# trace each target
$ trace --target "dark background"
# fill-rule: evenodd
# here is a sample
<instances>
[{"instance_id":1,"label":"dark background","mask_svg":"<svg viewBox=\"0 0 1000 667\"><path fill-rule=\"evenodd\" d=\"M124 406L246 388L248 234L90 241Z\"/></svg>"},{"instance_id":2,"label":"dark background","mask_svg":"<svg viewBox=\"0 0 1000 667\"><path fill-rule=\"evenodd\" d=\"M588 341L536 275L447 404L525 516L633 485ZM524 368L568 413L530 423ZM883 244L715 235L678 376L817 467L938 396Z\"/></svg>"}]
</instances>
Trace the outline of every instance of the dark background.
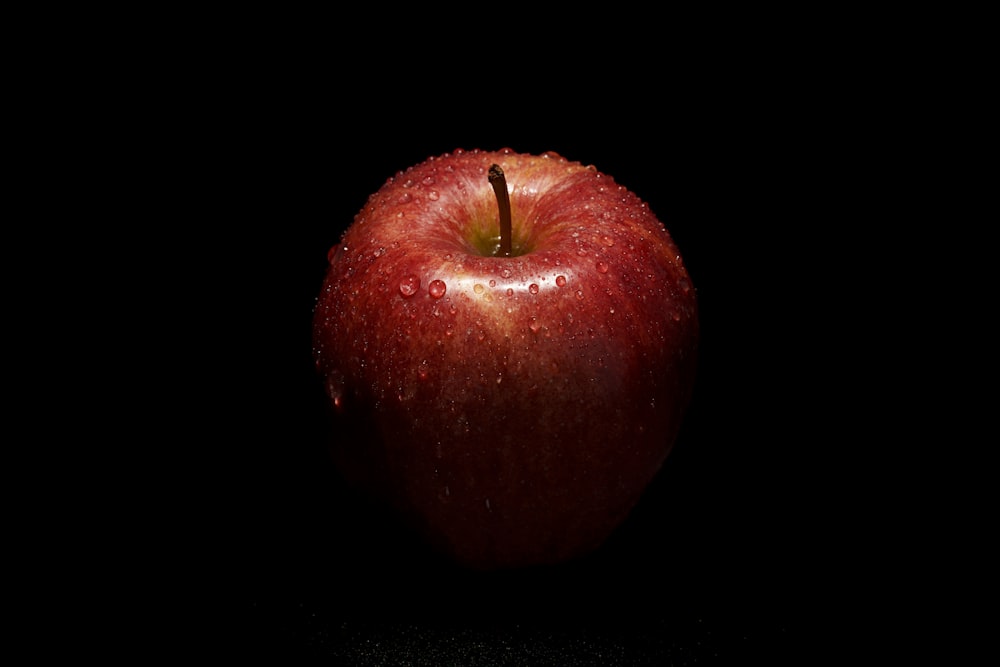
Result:
<instances>
[{"instance_id":1,"label":"dark background","mask_svg":"<svg viewBox=\"0 0 1000 667\"><path fill-rule=\"evenodd\" d=\"M323 656L351 664L409 659L413 664L564 661L568 664L658 664L666 661L731 664L750 659L794 662L826 647L814 641L851 571L856 548L838 517L853 484L842 478L844 416L865 409L860 395L845 401L837 383L850 380L851 328L840 314L863 306L848 303L859 276L828 269L853 253L852 192L868 186L842 167L855 150L857 129L868 122L849 101L830 93L831 66L820 59L700 59L698 69L666 65L667 56L650 47L634 77L579 52L559 67L509 66L500 86L486 67L457 72L440 61L391 63L373 73L354 70L346 60L330 71L299 67L294 56L200 79L195 99L203 100L177 132L181 146L199 146L177 184L206 197L191 235L211 270L190 307L190 331L211 359L208 378L192 378L194 408L213 418L198 430L219 465L204 475L210 505L201 511L192 531L212 580L207 612L236 623L208 627L224 655ZM694 400L674 451L632 516L599 552L559 567L485 574L460 571L428 554L394 521L351 495L330 468L324 449L329 434L324 396L309 355L312 309L323 278L327 253L370 195L395 173L428 157L461 148L502 149L536 153L549 150L600 169L639 195L666 225L682 252L698 294L702 332L699 375ZM848 617L840 620L843 634L859 631ZM588 76L564 75L576 66Z\"/></svg>"}]
</instances>

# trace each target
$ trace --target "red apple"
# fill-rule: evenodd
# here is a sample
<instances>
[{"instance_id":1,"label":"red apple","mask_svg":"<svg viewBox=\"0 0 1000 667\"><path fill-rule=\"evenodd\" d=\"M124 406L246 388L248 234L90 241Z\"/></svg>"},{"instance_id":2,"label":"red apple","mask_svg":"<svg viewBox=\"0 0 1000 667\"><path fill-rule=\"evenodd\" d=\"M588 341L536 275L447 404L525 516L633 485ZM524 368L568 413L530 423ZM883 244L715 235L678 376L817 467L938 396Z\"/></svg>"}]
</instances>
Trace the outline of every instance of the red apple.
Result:
<instances>
[{"instance_id":1,"label":"red apple","mask_svg":"<svg viewBox=\"0 0 1000 667\"><path fill-rule=\"evenodd\" d=\"M670 453L692 393L698 338L696 294L679 252L667 230L642 200L603 172L551 153L530 155L505 151L459 151L431 158L392 177L370 197L338 244L329 250L329 267L314 311L313 355L344 437L334 438L333 457L346 479L388 503L413 522L430 544L462 565L480 569L550 564L577 557L601 545L627 516Z\"/></svg>"}]
</instances>

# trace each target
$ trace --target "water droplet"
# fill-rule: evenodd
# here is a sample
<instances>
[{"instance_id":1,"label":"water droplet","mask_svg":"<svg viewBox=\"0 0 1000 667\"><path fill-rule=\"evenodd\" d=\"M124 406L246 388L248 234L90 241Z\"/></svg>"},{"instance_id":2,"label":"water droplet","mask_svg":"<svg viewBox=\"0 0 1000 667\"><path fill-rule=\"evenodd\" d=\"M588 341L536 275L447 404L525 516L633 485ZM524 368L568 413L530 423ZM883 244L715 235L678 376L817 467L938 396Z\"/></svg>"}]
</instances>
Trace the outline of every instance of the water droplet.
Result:
<instances>
[{"instance_id":1,"label":"water droplet","mask_svg":"<svg viewBox=\"0 0 1000 667\"><path fill-rule=\"evenodd\" d=\"M424 177L421 182L422 184L426 186L430 186L435 184L435 179L434 177L429 175L429 176Z\"/></svg>"},{"instance_id":2,"label":"water droplet","mask_svg":"<svg viewBox=\"0 0 1000 667\"><path fill-rule=\"evenodd\" d=\"M529 328L533 333L537 333L540 329L541 325L534 316L529 324Z\"/></svg>"},{"instance_id":3,"label":"water droplet","mask_svg":"<svg viewBox=\"0 0 1000 667\"><path fill-rule=\"evenodd\" d=\"M513 288L507 288L506 293L506 294L508 297L512 297L514 295L514 291Z\"/></svg>"},{"instance_id":4,"label":"water droplet","mask_svg":"<svg viewBox=\"0 0 1000 667\"><path fill-rule=\"evenodd\" d=\"M429 284L428 289L430 296L436 299L443 297L446 291L446 284L441 279L435 279Z\"/></svg>"},{"instance_id":5,"label":"water droplet","mask_svg":"<svg viewBox=\"0 0 1000 667\"><path fill-rule=\"evenodd\" d=\"M434 190L433 190L428 193L428 199L432 201L436 201L439 199L439 195L438 191Z\"/></svg>"},{"instance_id":6,"label":"water droplet","mask_svg":"<svg viewBox=\"0 0 1000 667\"><path fill-rule=\"evenodd\" d=\"M420 279L416 276L411 274L402 278L399 284L399 291L403 297L411 297L418 291L420 284Z\"/></svg>"},{"instance_id":7,"label":"water droplet","mask_svg":"<svg viewBox=\"0 0 1000 667\"><path fill-rule=\"evenodd\" d=\"M496 286L496 281L492 279L489 281L489 285L492 289L493 288Z\"/></svg>"},{"instance_id":8,"label":"water droplet","mask_svg":"<svg viewBox=\"0 0 1000 667\"><path fill-rule=\"evenodd\" d=\"M412 199L412 194L409 192L405 192L396 200L400 204L404 204L409 203ZM407 187L405 183L403 187Z\"/></svg>"},{"instance_id":9,"label":"water droplet","mask_svg":"<svg viewBox=\"0 0 1000 667\"><path fill-rule=\"evenodd\" d=\"M326 390L335 408L339 411L343 408L344 376L338 371L333 371L327 378L327 383Z\"/></svg>"},{"instance_id":10,"label":"water droplet","mask_svg":"<svg viewBox=\"0 0 1000 667\"><path fill-rule=\"evenodd\" d=\"M510 269L505 267L501 270L500 275L505 279L509 279L512 274L511 270Z\"/></svg>"},{"instance_id":11,"label":"water droplet","mask_svg":"<svg viewBox=\"0 0 1000 667\"><path fill-rule=\"evenodd\" d=\"M583 292L581 290L577 290L576 293L576 298L579 300L583 300L584 296Z\"/></svg>"},{"instance_id":12,"label":"water droplet","mask_svg":"<svg viewBox=\"0 0 1000 667\"><path fill-rule=\"evenodd\" d=\"M539 286L537 284L533 283L529 285L529 292L533 295L538 294L539 290Z\"/></svg>"},{"instance_id":13,"label":"water droplet","mask_svg":"<svg viewBox=\"0 0 1000 667\"><path fill-rule=\"evenodd\" d=\"M606 274L609 268L608 263L602 260L600 260L596 263L596 267L599 273Z\"/></svg>"},{"instance_id":14,"label":"water droplet","mask_svg":"<svg viewBox=\"0 0 1000 667\"><path fill-rule=\"evenodd\" d=\"M564 275L560 275L556 277L556 282L557 286L561 287L566 285L566 279Z\"/></svg>"},{"instance_id":15,"label":"water droplet","mask_svg":"<svg viewBox=\"0 0 1000 667\"><path fill-rule=\"evenodd\" d=\"M485 288L482 284L478 283L474 284L473 290L477 295L481 295L484 292Z\"/></svg>"},{"instance_id":16,"label":"water droplet","mask_svg":"<svg viewBox=\"0 0 1000 667\"><path fill-rule=\"evenodd\" d=\"M605 235L601 239L604 244L608 247L610 247L614 246L615 242L615 241L612 237Z\"/></svg>"},{"instance_id":17,"label":"water droplet","mask_svg":"<svg viewBox=\"0 0 1000 667\"><path fill-rule=\"evenodd\" d=\"M378 258L382 256L386 251L384 247L380 247L373 251L373 256L374 258Z\"/></svg>"}]
</instances>

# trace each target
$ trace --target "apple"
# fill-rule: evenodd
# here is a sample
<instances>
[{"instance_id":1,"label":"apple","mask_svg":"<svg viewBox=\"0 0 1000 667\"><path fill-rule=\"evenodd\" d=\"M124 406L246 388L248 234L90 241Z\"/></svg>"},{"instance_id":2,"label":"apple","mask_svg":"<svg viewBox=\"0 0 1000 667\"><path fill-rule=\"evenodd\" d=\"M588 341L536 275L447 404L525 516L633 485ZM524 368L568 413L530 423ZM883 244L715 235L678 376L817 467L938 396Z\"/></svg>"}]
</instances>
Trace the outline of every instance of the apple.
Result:
<instances>
[{"instance_id":1,"label":"apple","mask_svg":"<svg viewBox=\"0 0 1000 667\"><path fill-rule=\"evenodd\" d=\"M599 548L629 514L670 453L692 394L699 336L695 289L672 237L643 200L602 172L554 153L531 155L506 150L455 150L399 172L375 192L328 255L329 263L313 315L313 356L337 429L330 448L338 470L349 482L400 513L434 549L462 566L481 570L561 563Z\"/></svg>"}]
</instances>

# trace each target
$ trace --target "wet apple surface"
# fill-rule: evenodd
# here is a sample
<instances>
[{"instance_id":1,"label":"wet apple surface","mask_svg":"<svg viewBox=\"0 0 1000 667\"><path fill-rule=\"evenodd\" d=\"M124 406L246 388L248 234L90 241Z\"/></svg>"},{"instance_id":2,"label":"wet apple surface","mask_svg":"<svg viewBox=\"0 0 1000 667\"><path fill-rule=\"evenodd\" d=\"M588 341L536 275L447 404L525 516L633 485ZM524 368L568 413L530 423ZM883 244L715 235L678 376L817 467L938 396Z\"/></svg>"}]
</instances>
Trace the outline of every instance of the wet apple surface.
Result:
<instances>
[{"instance_id":1,"label":"wet apple surface","mask_svg":"<svg viewBox=\"0 0 1000 667\"><path fill-rule=\"evenodd\" d=\"M336 434L331 449L339 470L354 486L389 504L414 524L430 545L463 565L485 569L563 562L595 549L621 524L665 461L675 441L694 385L699 333L695 291L678 249L664 226L640 198L598 170L553 154L527 155L509 151L457 151L429 159L394 176L373 194L329 255L330 263L314 312L313 356L328 393ZM509 233L502 233L503 193L509 194Z\"/></svg>"}]
</instances>

